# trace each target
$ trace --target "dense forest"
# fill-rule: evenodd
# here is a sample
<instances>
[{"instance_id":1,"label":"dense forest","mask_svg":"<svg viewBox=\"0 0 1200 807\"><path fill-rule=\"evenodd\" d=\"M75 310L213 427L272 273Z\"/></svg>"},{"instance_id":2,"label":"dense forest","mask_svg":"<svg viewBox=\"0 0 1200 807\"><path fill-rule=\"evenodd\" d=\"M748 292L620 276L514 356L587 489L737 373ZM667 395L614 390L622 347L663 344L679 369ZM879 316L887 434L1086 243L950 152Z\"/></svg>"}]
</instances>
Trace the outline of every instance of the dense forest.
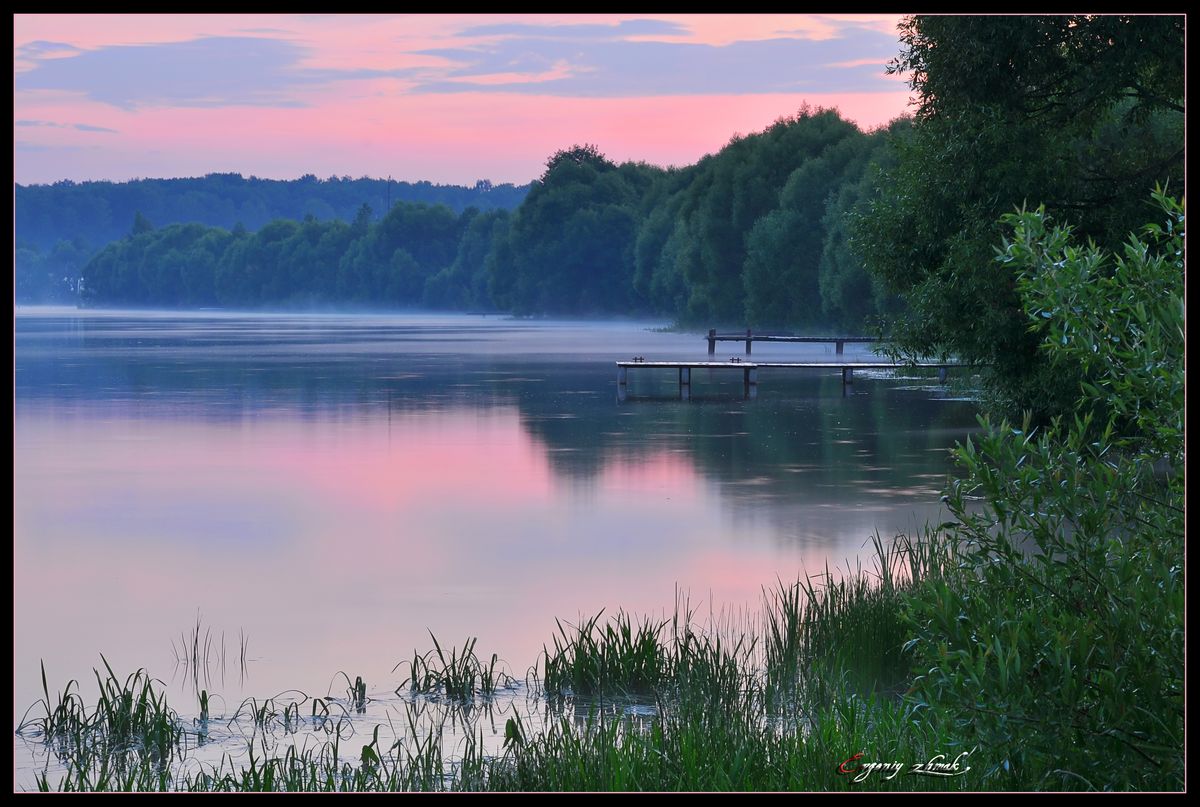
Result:
<instances>
[{"instance_id":1,"label":"dense forest","mask_svg":"<svg viewBox=\"0 0 1200 807\"><path fill-rule=\"evenodd\" d=\"M1066 377L1073 369L1048 361L1040 330L1029 326L1016 289L1016 272L994 259L1006 230L1000 219L1015 210L1043 205L1054 222L1072 226L1078 239L1118 253L1154 212L1147 199L1157 185L1182 199L1184 192L1184 33L1182 16L1061 15L980 17L916 16L902 25L902 51L889 70L909 77L917 108L909 136L897 142L891 163L875 174L867 213L851 220L851 241L872 275L905 300L907 306L887 323L888 330L911 355L952 354L986 368L993 402L1014 415L1030 409L1038 423L1074 407L1069 395L1081 379Z\"/></svg>"},{"instance_id":2,"label":"dense forest","mask_svg":"<svg viewBox=\"0 0 1200 807\"><path fill-rule=\"evenodd\" d=\"M866 134L833 110L804 108L759 133L733 139L725 148L689 167L664 169L641 163L615 164L590 144L557 151L515 211L399 202L378 219L366 202L345 218L276 219L257 229L159 222L143 210L134 211L127 236L101 251L86 266L80 299L88 304L205 307L315 306L428 307L538 314L658 314L691 324L740 323L769 327L857 329L893 304L849 247L846 215L870 201L869 171L886 164L910 123L902 119L888 129Z\"/></svg>"},{"instance_id":3,"label":"dense forest","mask_svg":"<svg viewBox=\"0 0 1200 807\"><path fill-rule=\"evenodd\" d=\"M23 302L75 302L76 280L85 264L100 248L129 234L131 222L139 215L158 224L195 223L231 230L239 226L255 232L276 219L352 220L363 203L382 213L393 203L406 202L443 205L458 213L470 206L480 210L513 209L522 201L529 188L480 180L472 187L366 178L333 177L323 180L311 175L288 181L243 177L238 174L210 174L201 178L138 179L127 182L74 182L65 180L49 185L15 186L16 274L16 298Z\"/></svg>"}]
</instances>

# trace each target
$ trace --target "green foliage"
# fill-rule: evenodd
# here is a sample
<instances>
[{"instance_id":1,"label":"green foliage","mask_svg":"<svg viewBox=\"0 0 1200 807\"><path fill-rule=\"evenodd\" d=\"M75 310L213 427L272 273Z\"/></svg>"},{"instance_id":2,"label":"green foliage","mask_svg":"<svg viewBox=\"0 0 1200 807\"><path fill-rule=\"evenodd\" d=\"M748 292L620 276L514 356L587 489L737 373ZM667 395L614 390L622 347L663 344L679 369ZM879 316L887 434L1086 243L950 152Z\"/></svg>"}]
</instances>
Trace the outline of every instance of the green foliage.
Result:
<instances>
[{"instance_id":1,"label":"green foliage","mask_svg":"<svg viewBox=\"0 0 1200 807\"><path fill-rule=\"evenodd\" d=\"M955 547L929 528L918 539L899 534L890 545L874 535L873 569L849 568L839 576L829 572L805 579L790 590L782 586L775 594L777 606L768 613L767 674L784 693L795 683L806 703L823 704L836 700L838 692L857 694L864 697L898 691L908 685L912 659L903 649L910 636L903 617L905 600L941 580L957 563Z\"/></svg>"},{"instance_id":2,"label":"green foliage","mask_svg":"<svg viewBox=\"0 0 1200 807\"><path fill-rule=\"evenodd\" d=\"M818 265L825 235L822 218L829 194L861 174L867 141L875 142L833 111L804 107L793 117L782 118L762 133L734 138L720 153L706 157L684 174L668 178L669 192L657 206L667 212L651 211L637 245L638 286L657 298L673 302L673 311L682 321L695 324L740 323L804 326L819 323Z\"/></svg>"},{"instance_id":3,"label":"green foliage","mask_svg":"<svg viewBox=\"0 0 1200 807\"><path fill-rule=\"evenodd\" d=\"M594 146L579 146L553 155L544 173L513 218L509 242L510 277L504 284L506 292L502 304L519 313L568 313L629 312L633 306L634 242L637 235L639 202L647 186L654 181L658 169L631 163L618 166L607 160Z\"/></svg>"},{"instance_id":4,"label":"green foliage","mask_svg":"<svg viewBox=\"0 0 1200 807\"><path fill-rule=\"evenodd\" d=\"M175 225L148 230L108 246L93 258L85 267L81 301L168 306L178 305L205 306L214 305L218 297L218 266L231 242L231 235L224 231L195 224Z\"/></svg>"},{"instance_id":5,"label":"green foliage","mask_svg":"<svg viewBox=\"0 0 1200 807\"><path fill-rule=\"evenodd\" d=\"M448 654L444 651L435 636L431 633L434 649L422 655L415 652L412 661L408 662L409 676L396 690L397 694L407 685L412 694L442 694L449 698L469 701L478 695L488 699L495 694L498 689L512 685L512 678L500 668L498 657L494 653L487 663L477 656L474 650L476 639L468 639L460 650L452 646Z\"/></svg>"},{"instance_id":6,"label":"green foliage","mask_svg":"<svg viewBox=\"0 0 1200 807\"><path fill-rule=\"evenodd\" d=\"M1130 97L1135 103L1137 116L1146 117L1163 108L1183 112L1177 101L1183 94L1183 52L1181 48L1185 21L1183 15L1033 15L1000 17L909 17L900 28L905 50L890 66L891 71L909 74L920 93L920 116L960 115L965 105L983 98L998 108L1007 108L1017 114L1065 123L1077 116L1102 117L1115 101ZM1004 70L997 70L999 56L1005 57Z\"/></svg>"},{"instance_id":7,"label":"green foliage","mask_svg":"<svg viewBox=\"0 0 1200 807\"><path fill-rule=\"evenodd\" d=\"M167 706L164 693L154 684L162 685L141 669L121 680L102 656L106 674L94 670L99 693L95 706L89 710L74 680L69 682L52 707L44 667L42 671L44 698L38 702L44 710L41 716L29 718L28 711L15 733L40 739L61 759L98 758L105 760L104 770L121 769L131 757L145 759L157 766L165 764L184 737L177 714Z\"/></svg>"},{"instance_id":8,"label":"green foliage","mask_svg":"<svg viewBox=\"0 0 1200 807\"><path fill-rule=\"evenodd\" d=\"M865 213L876 191L875 171L894 169L898 157L891 138L904 137L911 129L911 119L899 117L885 131L872 136L865 164L847 174L847 181L829 197L822 222L825 233L818 271L821 310L827 320L842 327L844 332L863 330L866 324L875 322L881 315L894 315L902 310L898 297L888 294L881 279L869 272L853 239L853 222Z\"/></svg>"},{"instance_id":9,"label":"green foliage","mask_svg":"<svg viewBox=\"0 0 1200 807\"><path fill-rule=\"evenodd\" d=\"M454 213L451 207L401 201L376 221L367 202L327 194L359 186L351 181L304 179L294 189L307 199L286 218L271 219L264 195L275 186L252 180L256 192L236 204L222 205L221 221L238 224L231 233L194 224L142 228L104 249L84 269L82 302L97 305L209 306L239 307L341 305L395 308L415 306L537 314L667 314L684 321L714 325L719 321L823 329L835 324L857 331L884 299L854 251L845 248L845 219L870 191L840 197L847 185L860 186L868 166L890 153L882 135L866 135L834 111L805 108L756 135L734 138L726 148L689 168L666 170L640 163L614 164L592 144L555 152L515 213L487 204ZM68 299L77 283L68 277L46 283L37 251L26 248L18 252L20 287L30 297ZM167 210L143 200L146 207L168 221L190 208L182 201ZM209 178L232 195L241 187L234 179Z\"/></svg>"},{"instance_id":10,"label":"green foliage","mask_svg":"<svg viewBox=\"0 0 1200 807\"><path fill-rule=\"evenodd\" d=\"M818 268L826 239L825 213L829 197L862 173L874 141L831 112L822 112L805 121L806 137L798 156L803 160L790 174L779 192L777 208L758 220L746 235L746 255L742 270L747 325L811 326L822 323Z\"/></svg>"},{"instance_id":11,"label":"green foliage","mask_svg":"<svg viewBox=\"0 0 1200 807\"><path fill-rule=\"evenodd\" d=\"M479 182L473 187L333 176L323 180L310 175L294 180L275 180L216 173L194 178L137 179L126 182L74 182L66 180L49 185L16 185L15 190L15 226L21 240L44 249L63 239L81 237L90 244L105 244L125 236L138 213L159 226L191 222L230 229L239 221L254 231L277 219L301 220L309 214L322 221L337 219L352 221L364 205L383 211L390 194L392 203L443 205L458 213L470 207L485 211L495 209L511 210L520 204L529 187Z\"/></svg>"},{"instance_id":12,"label":"green foliage","mask_svg":"<svg viewBox=\"0 0 1200 807\"><path fill-rule=\"evenodd\" d=\"M558 635L553 638L553 649L545 648L543 656L543 685L547 693L555 695L593 696L602 694L641 695L654 694L667 678L671 650L661 641L666 622L656 622L646 619L638 623L622 611L602 627L599 623L602 613L581 621L579 625L566 627L558 621Z\"/></svg>"},{"instance_id":13,"label":"green foliage","mask_svg":"<svg viewBox=\"0 0 1200 807\"><path fill-rule=\"evenodd\" d=\"M950 747L947 738L913 724L895 703L843 695L811 715L813 730L800 730L793 714L780 730L763 721L761 711L744 692L727 710L725 701L702 697L684 702L649 721L621 714L592 713L582 725L563 718L516 746L512 754L480 764L480 781L463 783L470 789L533 791L736 791L957 790L967 787L966 776L944 780L901 775L886 781L878 774L860 783L838 771L838 765L855 753L846 749L885 748L898 759L925 759Z\"/></svg>"},{"instance_id":14,"label":"green foliage","mask_svg":"<svg viewBox=\"0 0 1200 807\"><path fill-rule=\"evenodd\" d=\"M76 302L76 280L99 246L152 231L151 220L162 226L191 223L229 230L258 230L278 219L304 220L309 216L326 224L338 219L354 222L356 236L364 234L374 219L370 204L382 209L389 197L395 202L446 206L457 213L471 207L484 211L512 209L519 205L529 188L478 182L474 188L346 177L319 180L311 174L298 180L279 181L229 174L211 174L201 178L143 179L122 183L61 181L53 185L15 186L15 226L20 247L15 265L17 301L24 303ZM212 298L204 302L187 295L154 304L173 306L214 305ZM93 298L93 302L124 304L148 302L124 298ZM313 292L305 289L297 296L311 299ZM76 245L69 253L57 244ZM322 289L317 298L328 297L328 290Z\"/></svg>"},{"instance_id":15,"label":"green foliage","mask_svg":"<svg viewBox=\"0 0 1200 807\"><path fill-rule=\"evenodd\" d=\"M426 282L422 300L425 305L437 308L476 310L491 310L496 307L489 290L489 280L493 273L496 259L495 252L507 237L511 214L503 210L479 212L469 208L463 215L462 232L453 263L440 271Z\"/></svg>"},{"instance_id":16,"label":"green foliage","mask_svg":"<svg viewBox=\"0 0 1200 807\"><path fill-rule=\"evenodd\" d=\"M1041 429L984 423L986 434L957 451L967 475L953 489L947 503L957 520L950 533L963 547L963 568L911 602L918 665L917 697L963 736L973 737L993 754L999 781L1024 781L1040 788L1171 789L1183 784L1183 329L1183 206L1156 191L1164 220L1131 237L1118 258L1095 246L1074 247L1069 227L1049 227L1044 209L1005 217L1013 231L998 260L1016 271L1025 319L1052 368L1076 368L1084 380L1076 390L1075 414Z\"/></svg>"},{"instance_id":17,"label":"green foliage","mask_svg":"<svg viewBox=\"0 0 1200 807\"><path fill-rule=\"evenodd\" d=\"M1181 187L1183 160L1182 70L1183 42L1182 16L1024 16L1002 17L915 16L902 25L903 51L890 69L908 75L919 105L912 133L895 139L898 161L877 174L874 198L857 221L852 245L889 292L904 295L908 313L894 318L892 332L908 352L925 355L950 353L988 367L994 396L1010 413L1031 409L1039 426L1070 407L1075 381L1048 367L1036 334L1028 332L1012 267L992 261L992 247L1000 239L999 217L1028 200L1044 200L1050 213L1108 249L1118 248L1120 238L1143 220L1143 195L1157 182Z\"/></svg>"},{"instance_id":18,"label":"green foliage","mask_svg":"<svg viewBox=\"0 0 1200 807\"><path fill-rule=\"evenodd\" d=\"M69 240L60 238L48 251L37 246L19 242L14 253L14 291L16 299L22 303L75 303L79 295L81 269L93 255L93 249L81 238L77 236Z\"/></svg>"},{"instance_id":19,"label":"green foliage","mask_svg":"<svg viewBox=\"0 0 1200 807\"><path fill-rule=\"evenodd\" d=\"M133 224L130 231L130 235L135 236L153 231L154 227L152 223L138 210L134 218Z\"/></svg>"},{"instance_id":20,"label":"green foliage","mask_svg":"<svg viewBox=\"0 0 1200 807\"><path fill-rule=\"evenodd\" d=\"M338 263L338 290L340 299L374 305L411 306L421 302L427 280L452 262L459 240L460 219L444 206L430 207L419 204L398 204L393 207L384 218L365 235L351 242Z\"/></svg>"},{"instance_id":21,"label":"green foliage","mask_svg":"<svg viewBox=\"0 0 1200 807\"><path fill-rule=\"evenodd\" d=\"M1119 254L1111 255L1093 245L1083 249L1071 244L1071 227L1049 227L1044 209L1005 216L1004 221L1014 229L1013 238L1005 240L999 261L1022 269L1017 283L1028 315L1055 367L1070 363L1081 367L1085 378L1078 406L1102 404L1115 417L1124 451L1141 450L1152 456L1169 458L1178 468L1182 461L1183 419L1184 405L1183 344L1184 206L1157 188L1152 197L1165 216L1162 222L1145 225L1140 236L1131 234Z\"/></svg>"}]
</instances>

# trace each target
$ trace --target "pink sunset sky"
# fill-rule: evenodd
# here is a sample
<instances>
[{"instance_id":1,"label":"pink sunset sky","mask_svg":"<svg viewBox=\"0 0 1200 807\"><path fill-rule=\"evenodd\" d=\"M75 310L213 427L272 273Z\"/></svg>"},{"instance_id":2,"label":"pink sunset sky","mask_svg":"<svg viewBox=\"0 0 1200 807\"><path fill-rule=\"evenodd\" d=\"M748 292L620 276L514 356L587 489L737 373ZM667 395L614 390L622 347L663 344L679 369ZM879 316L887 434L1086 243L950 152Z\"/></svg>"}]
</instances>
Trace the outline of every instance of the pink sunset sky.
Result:
<instances>
[{"instance_id":1,"label":"pink sunset sky","mask_svg":"<svg viewBox=\"0 0 1200 807\"><path fill-rule=\"evenodd\" d=\"M660 165L685 165L719 149L735 134L759 131L803 105L832 106L867 130L885 123L906 111L910 92L902 79L885 75L884 65L899 52L896 15L14 15L14 172L19 184L236 172L272 178L362 175L453 184L527 182L540 175L548 155L574 144L593 143L615 161L641 160Z\"/></svg>"}]
</instances>

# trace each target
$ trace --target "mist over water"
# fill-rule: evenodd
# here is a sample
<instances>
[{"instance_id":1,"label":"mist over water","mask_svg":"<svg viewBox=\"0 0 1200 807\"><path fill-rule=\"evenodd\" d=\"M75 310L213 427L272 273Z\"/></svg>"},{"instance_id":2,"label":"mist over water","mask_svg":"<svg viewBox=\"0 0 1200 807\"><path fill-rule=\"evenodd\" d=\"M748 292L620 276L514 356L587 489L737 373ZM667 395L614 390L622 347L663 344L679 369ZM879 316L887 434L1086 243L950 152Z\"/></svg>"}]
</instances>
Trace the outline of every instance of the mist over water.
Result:
<instances>
[{"instance_id":1,"label":"mist over water","mask_svg":"<svg viewBox=\"0 0 1200 807\"><path fill-rule=\"evenodd\" d=\"M388 691L404 676L392 666L430 647L429 630L447 644L477 636L480 655L496 652L521 677L555 631L555 620L618 610L654 614L673 608L676 588L717 609L755 606L762 587L857 561L877 529L884 537L938 519L940 491L952 467L946 450L975 427L973 403L954 399L935 382L859 373L852 394L844 397L838 371L761 371L757 400L744 400L738 374L693 372L691 401L680 401L672 371L633 371L627 401L617 402L614 361L638 355L653 359L707 359L702 336L651 331L664 323L524 321L457 315L279 315L22 309L16 316L14 455L14 719L42 694L38 660L44 660L52 691L72 677L86 681L103 652L119 674L143 667L170 684L169 698L186 710L195 684L175 668L173 646L200 621L236 657L239 633L249 637L245 675L233 662L211 671L207 688L231 702L293 688L324 695L339 669ZM834 361L833 345L754 345L755 360ZM846 345L846 360L871 360L868 346ZM739 343L723 343L717 358L742 351Z\"/></svg>"}]
</instances>

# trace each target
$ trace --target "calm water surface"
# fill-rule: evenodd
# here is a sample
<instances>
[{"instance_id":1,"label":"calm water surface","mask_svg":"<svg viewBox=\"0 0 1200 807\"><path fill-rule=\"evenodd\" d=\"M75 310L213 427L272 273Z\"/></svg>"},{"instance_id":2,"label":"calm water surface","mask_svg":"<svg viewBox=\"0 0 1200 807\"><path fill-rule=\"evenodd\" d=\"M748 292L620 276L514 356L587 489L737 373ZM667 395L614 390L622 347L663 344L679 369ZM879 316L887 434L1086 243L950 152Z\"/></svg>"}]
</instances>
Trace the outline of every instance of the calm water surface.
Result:
<instances>
[{"instance_id":1,"label":"calm water surface","mask_svg":"<svg viewBox=\"0 0 1200 807\"><path fill-rule=\"evenodd\" d=\"M909 530L939 516L938 498L951 466L946 450L974 427L975 406L928 380L860 374L851 395L843 396L838 372L761 371L759 398L745 401L737 374L693 374L693 400L680 402L671 371L632 372L628 400L617 402L614 361L639 354L650 359L707 358L702 337L651 331L654 323L531 322L451 315L362 316L171 314L32 309L16 313L14 456L14 719L42 693L38 661L44 660L52 691L71 678L86 680L103 653L119 673L143 667L170 684L171 702L187 713L195 681L176 666L174 648L199 620L213 643L207 688L232 703L293 688L324 695L340 669L387 693L404 677L393 665L430 646L429 630L446 643L477 636L479 651L498 654L521 677L555 631L555 619L616 609L655 614L672 609L677 589L714 608L755 607L765 586L867 557L869 536ZM835 361L832 345L754 346L756 359ZM868 347L847 345L846 358L871 359ZM248 637L245 670L239 664L239 634ZM17 770L32 753L18 741ZM723 343L721 355L740 351L740 344Z\"/></svg>"}]
</instances>

